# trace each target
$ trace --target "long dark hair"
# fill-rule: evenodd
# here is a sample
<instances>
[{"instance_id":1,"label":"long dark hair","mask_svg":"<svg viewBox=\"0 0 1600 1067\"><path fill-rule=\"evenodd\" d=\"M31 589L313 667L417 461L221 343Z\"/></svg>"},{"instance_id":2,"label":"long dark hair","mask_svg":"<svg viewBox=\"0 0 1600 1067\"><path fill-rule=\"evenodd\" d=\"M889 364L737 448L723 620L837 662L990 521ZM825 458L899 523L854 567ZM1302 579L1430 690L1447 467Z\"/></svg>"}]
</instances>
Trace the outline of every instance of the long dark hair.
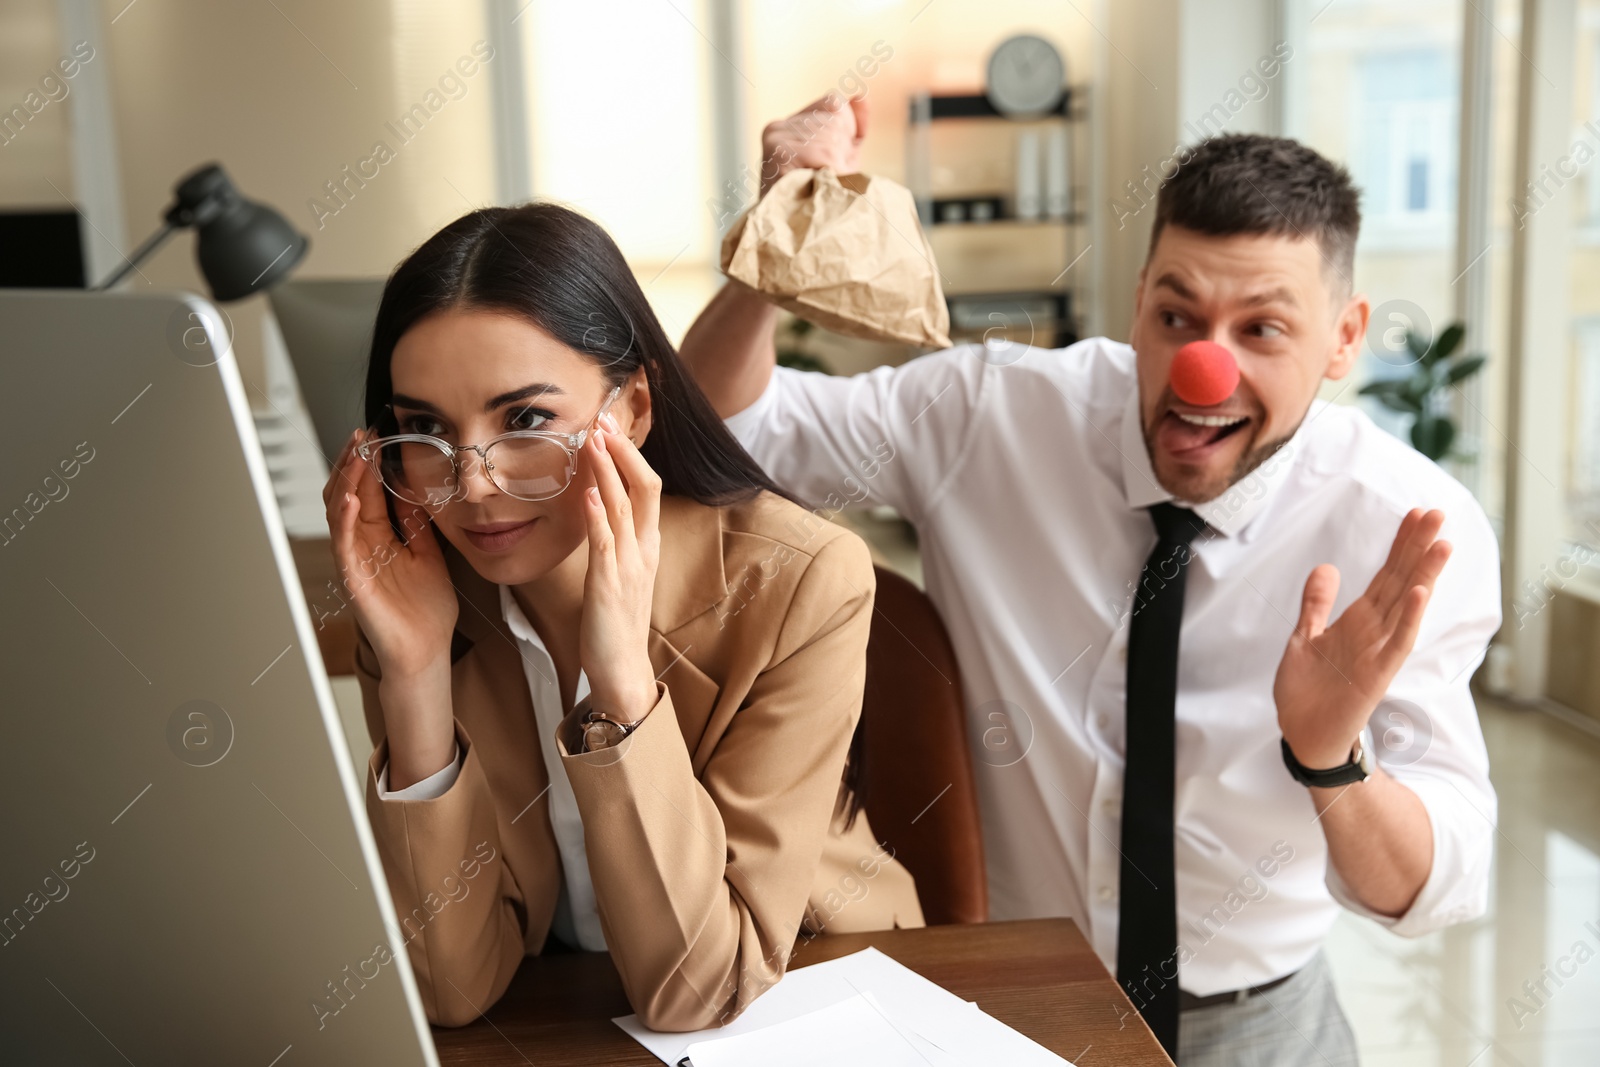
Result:
<instances>
[{"instance_id":1,"label":"long dark hair","mask_svg":"<svg viewBox=\"0 0 1600 1067\"><path fill-rule=\"evenodd\" d=\"M596 222L555 204L534 203L515 207L484 208L460 217L431 237L398 266L386 284L376 320L366 383L365 414L368 425L379 425L392 394L391 363L393 350L404 333L425 316L454 306L514 312L602 367L608 388L621 383L643 364L653 403L652 428L640 451L662 480L662 491L716 507L746 501L764 490L795 500L767 476L730 433L685 369L616 245Z\"/></svg>"},{"instance_id":2,"label":"long dark hair","mask_svg":"<svg viewBox=\"0 0 1600 1067\"><path fill-rule=\"evenodd\" d=\"M393 350L406 331L429 314L458 306L508 312L522 317L603 368L608 388L621 383L643 365L652 401L652 427L639 451L662 480L662 492L719 507L747 501L765 490L796 503L801 502L774 483L732 435L684 367L620 250L600 225L576 212L553 203L531 203L513 207L482 208L460 217L429 238L397 267L385 285L376 319L366 380L365 417L368 426L384 426L393 392L391 369ZM851 823L862 804L863 730L858 722L845 775Z\"/></svg>"}]
</instances>

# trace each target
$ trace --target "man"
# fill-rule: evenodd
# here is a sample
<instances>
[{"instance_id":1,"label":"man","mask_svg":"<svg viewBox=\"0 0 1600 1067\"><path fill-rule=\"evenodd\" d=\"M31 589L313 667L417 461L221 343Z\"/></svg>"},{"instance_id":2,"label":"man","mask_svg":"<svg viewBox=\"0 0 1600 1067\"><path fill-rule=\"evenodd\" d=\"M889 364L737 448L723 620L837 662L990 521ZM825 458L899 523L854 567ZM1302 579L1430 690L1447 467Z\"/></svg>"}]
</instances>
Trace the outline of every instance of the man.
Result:
<instances>
[{"instance_id":1,"label":"man","mask_svg":"<svg viewBox=\"0 0 1600 1067\"><path fill-rule=\"evenodd\" d=\"M971 723L994 919L1073 916L1163 1044L1184 1067L1235 1062L1246 1047L1270 1065L1356 1063L1353 1035L1338 1005L1319 945L1342 906L1413 937L1484 912L1496 805L1468 681L1499 623L1498 549L1483 511L1463 487L1353 407L1316 400L1321 381L1346 378L1362 346L1371 305L1350 290L1359 198L1345 170L1292 140L1232 134L1208 140L1162 185L1128 345L1096 337L1057 351L1010 344L961 346L848 378L774 367L774 309L746 291L725 286L688 333L681 353L732 430L777 481L815 503L837 492L893 507L918 527L926 584L958 654ZM865 107L826 99L764 131L764 186L796 165L854 171ZM1175 352L1195 339L1221 343L1236 359L1241 379L1231 396L1206 408L1181 401L1168 383Z\"/></svg>"}]
</instances>

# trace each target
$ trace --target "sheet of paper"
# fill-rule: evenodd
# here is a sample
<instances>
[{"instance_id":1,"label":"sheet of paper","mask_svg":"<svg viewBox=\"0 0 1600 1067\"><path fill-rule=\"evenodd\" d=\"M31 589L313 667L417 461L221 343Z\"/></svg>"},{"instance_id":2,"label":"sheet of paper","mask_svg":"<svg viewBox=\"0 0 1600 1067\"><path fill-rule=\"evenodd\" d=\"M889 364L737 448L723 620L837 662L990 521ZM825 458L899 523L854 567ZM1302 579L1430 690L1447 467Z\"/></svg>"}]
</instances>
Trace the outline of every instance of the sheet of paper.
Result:
<instances>
[{"instance_id":1,"label":"sheet of paper","mask_svg":"<svg viewBox=\"0 0 1600 1067\"><path fill-rule=\"evenodd\" d=\"M665 1064L675 1067L691 1043L713 1037L747 1033L848 999L856 991L838 979L837 960L788 971L778 984L756 999L741 1015L726 1026L685 1033L658 1032L644 1027L636 1014L614 1019L615 1023Z\"/></svg>"},{"instance_id":2,"label":"sheet of paper","mask_svg":"<svg viewBox=\"0 0 1600 1067\"><path fill-rule=\"evenodd\" d=\"M816 1067L819 1063L835 1067L928 1067L927 1058L908 1034L896 1028L868 997L859 994L831 1006L753 1032L698 1041L686 1049L693 1067L748 1067L751 1063L770 1067Z\"/></svg>"},{"instance_id":3,"label":"sheet of paper","mask_svg":"<svg viewBox=\"0 0 1600 1067\"><path fill-rule=\"evenodd\" d=\"M844 957L792 970L777 985L760 996L729 1026L688 1033L661 1033L644 1028L633 1014L614 1021L665 1064L675 1067L695 1042L750 1033L865 995L895 1024L945 1055L947 1063L976 1067L1001 1062L1018 1067L1060 1067L1068 1062L982 1011L977 1007L874 949L870 948ZM919 1067L945 1067L929 1055Z\"/></svg>"}]
</instances>

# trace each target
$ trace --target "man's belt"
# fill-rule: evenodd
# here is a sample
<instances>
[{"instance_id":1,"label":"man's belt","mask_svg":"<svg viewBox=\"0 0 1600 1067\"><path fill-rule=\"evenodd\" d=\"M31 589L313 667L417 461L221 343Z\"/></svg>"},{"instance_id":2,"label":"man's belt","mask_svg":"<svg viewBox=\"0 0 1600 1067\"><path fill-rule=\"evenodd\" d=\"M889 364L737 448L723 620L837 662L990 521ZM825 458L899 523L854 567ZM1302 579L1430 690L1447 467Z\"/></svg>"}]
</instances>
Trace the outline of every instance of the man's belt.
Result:
<instances>
[{"instance_id":1,"label":"man's belt","mask_svg":"<svg viewBox=\"0 0 1600 1067\"><path fill-rule=\"evenodd\" d=\"M1248 988L1202 996L1198 996L1180 989L1179 994L1180 1011L1184 1011L1229 1003L1243 1003L1250 997L1276 988L1295 976L1298 972L1291 973L1263 984Z\"/></svg>"}]
</instances>

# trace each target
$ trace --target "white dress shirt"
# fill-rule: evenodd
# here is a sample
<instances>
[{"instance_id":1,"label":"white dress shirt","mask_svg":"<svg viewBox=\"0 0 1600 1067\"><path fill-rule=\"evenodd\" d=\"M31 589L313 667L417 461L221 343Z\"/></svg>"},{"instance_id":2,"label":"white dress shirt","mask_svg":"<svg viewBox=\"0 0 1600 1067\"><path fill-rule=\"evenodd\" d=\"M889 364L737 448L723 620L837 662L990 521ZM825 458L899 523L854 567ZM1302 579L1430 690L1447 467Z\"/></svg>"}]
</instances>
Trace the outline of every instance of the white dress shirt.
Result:
<instances>
[{"instance_id":1,"label":"white dress shirt","mask_svg":"<svg viewBox=\"0 0 1600 1067\"><path fill-rule=\"evenodd\" d=\"M544 644L513 597L509 586L499 585L501 610L518 644L530 692L548 780L548 815L563 864L563 888L552 923L552 932L567 943L589 951L607 951L597 912L595 894L586 858L583 826L573 791L553 739L563 714L555 667ZM458 744L452 764L398 792L387 790L387 763L380 773L377 785L380 800L432 799L444 794L455 781L462 765ZM587 675L580 670L574 697L575 706L589 694Z\"/></svg>"},{"instance_id":2,"label":"white dress shirt","mask_svg":"<svg viewBox=\"0 0 1600 1067\"><path fill-rule=\"evenodd\" d=\"M1459 483L1352 407L1317 401L1286 448L1219 498L1193 508L1211 526L1196 542L1187 580L1179 665L1175 822L1180 985L1199 996L1263 983L1307 964L1343 905L1410 937L1479 915L1485 910L1496 804L1468 680L1499 623L1498 549L1481 507ZM918 529L927 592L941 613L959 659L981 807L994 919L1073 916L1110 969L1116 960L1128 624L1134 590L1157 535L1145 507L1171 497L1155 479L1141 432L1133 350L1099 337L1059 350L969 344L846 378L779 367L764 394L727 425L775 480L815 505L888 504ZM1422 799L1432 826L1432 872L1407 913L1397 919L1374 917L1352 900L1331 867L1311 797L1284 768L1272 686L1311 569L1324 561L1338 565L1342 578L1333 618L1359 596L1386 557L1402 516L1413 506L1440 507L1454 552L1438 582L1413 651L1371 720L1381 764Z\"/></svg>"}]
</instances>

